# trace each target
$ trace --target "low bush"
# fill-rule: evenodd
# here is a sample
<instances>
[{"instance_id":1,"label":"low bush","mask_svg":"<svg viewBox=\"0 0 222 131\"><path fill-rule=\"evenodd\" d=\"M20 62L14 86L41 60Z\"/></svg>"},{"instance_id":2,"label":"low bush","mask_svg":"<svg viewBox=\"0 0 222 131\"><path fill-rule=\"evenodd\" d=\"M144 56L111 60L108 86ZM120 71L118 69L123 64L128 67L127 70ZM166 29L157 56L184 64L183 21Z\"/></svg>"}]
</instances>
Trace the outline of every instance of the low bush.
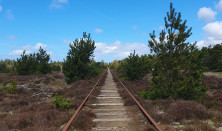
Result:
<instances>
[{"instance_id":1,"label":"low bush","mask_svg":"<svg viewBox=\"0 0 222 131\"><path fill-rule=\"evenodd\" d=\"M82 110L80 114L78 115L77 115L75 123L74 121L71 126L75 129L73 130L77 129L75 130L83 130L88 131L86 130L91 130L92 127L96 125L95 124L92 120L94 117L95 119L95 114L93 112Z\"/></svg>"},{"instance_id":2,"label":"low bush","mask_svg":"<svg viewBox=\"0 0 222 131\"><path fill-rule=\"evenodd\" d=\"M207 109L202 105L194 101L187 101L180 100L176 101L177 102L171 104L168 109L168 113L172 116L175 121L179 121L185 119L189 120L190 119L205 119L209 117L208 112L207 114Z\"/></svg>"},{"instance_id":3,"label":"low bush","mask_svg":"<svg viewBox=\"0 0 222 131\"><path fill-rule=\"evenodd\" d=\"M134 53L130 53L130 55L125 59L119 62L119 66L118 66L117 70L123 77L124 78L131 81L141 79L151 70L152 66L151 62L152 56L150 55L144 55L140 57L139 56L139 55L135 53L135 51L134 49Z\"/></svg>"},{"instance_id":4,"label":"low bush","mask_svg":"<svg viewBox=\"0 0 222 131\"><path fill-rule=\"evenodd\" d=\"M210 125L206 122L196 121L197 120L193 121L195 120L192 121L188 123L187 122L188 126L183 130L188 131L216 131L216 129L215 129Z\"/></svg>"},{"instance_id":5,"label":"low bush","mask_svg":"<svg viewBox=\"0 0 222 131\"><path fill-rule=\"evenodd\" d=\"M65 99L61 96L56 95L55 97L54 104L56 108L69 109L73 106L72 105L70 101L71 100Z\"/></svg>"},{"instance_id":6,"label":"low bush","mask_svg":"<svg viewBox=\"0 0 222 131\"><path fill-rule=\"evenodd\" d=\"M136 93L140 96L146 99L154 100L159 99L173 99L171 98L177 99L181 98L187 100L195 100L199 102L200 102L203 97L206 96L207 86L205 86L195 87L195 85L193 82L193 79L187 81L189 81L189 83L193 83L192 85L193 86L184 86L178 89L175 89L170 87L158 88L154 87L149 89L150 90L141 90L143 91ZM158 84L161 86L161 83Z\"/></svg>"},{"instance_id":7,"label":"low bush","mask_svg":"<svg viewBox=\"0 0 222 131\"><path fill-rule=\"evenodd\" d=\"M6 85L8 84L5 82L3 83L4 91L7 93L14 94L16 91L17 86L17 82L14 80L12 80L10 84L11 85L7 87Z\"/></svg>"},{"instance_id":8,"label":"low bush","mask_svg":"<svg viewBox=\"0 0 222 131\"><path fill-rule=\"evenodd\" d=\"M3 87L6 87L7 83L4 79L2 82Z\"/></svg>"}]
</instances>

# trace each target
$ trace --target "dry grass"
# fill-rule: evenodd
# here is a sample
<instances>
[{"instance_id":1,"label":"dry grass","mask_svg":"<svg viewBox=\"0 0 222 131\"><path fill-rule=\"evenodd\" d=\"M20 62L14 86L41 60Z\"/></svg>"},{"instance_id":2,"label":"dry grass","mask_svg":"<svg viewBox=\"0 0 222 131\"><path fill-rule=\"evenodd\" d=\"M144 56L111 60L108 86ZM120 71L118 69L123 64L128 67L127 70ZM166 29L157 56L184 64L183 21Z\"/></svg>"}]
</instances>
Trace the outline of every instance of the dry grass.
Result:
<instances>
[{"instance_id":1,"label":"dry grass","mask_svg":"<svg viewBox=\"0 0 222 131\"><path fill-rule=\"evenodd\" d=\"M222 89L222 78L220 78L213 76L204 76L203 81L207 86L209 89Z\"/></svg>"},{"instance_id":2,"label":"dry grass","mask_svg":"<svg viewBox=\"0 0 222 131\"><path fill-rule=\"evenodd\" d=\"M193 119L201 119L199 120L207 119L209 116L207 110L204 105L202 105L194 101L187 101L180 100L176 101L177 102L171 104L168 109L168 113L172 116L173 116L174 121L180 121L184 119L188 120Z\"/></svg>"},{"instance_id":3,"label":"dry grass","mask_svg":"<svg viewBox=\"0 0 222 131\"><path fill-rule=\"evenodd\" d=\"M187 123L187 127L183 130L188 131L215 131L217 130L208 124L208 123L196 120L193 120Z\"/></svg>"},{"instance_id":4,"label":"dry grass","mask_svg":"<svg viewBox=\"0 0 222 131\"><path fill-rule=\"evenodd\" d=\"M63 125L68 122L74 112L78 107L89 92L96 81L99 77L83 80L77 81L72 84L68 87L57 88L57 92L50 86L56 86L57 82L62 81L62 83L65 82L63 75L54 73L55 74L40 75L36 75L24 76L0 74L0 76L4 76L4 78L0 77L0 79L16 79L20 85L15 95L7 94L0 90L0 130L23 130L27 131L34 130L32 131L39 130L49 131L60 130ZM73 128L86 130L92 125L92 118L95 115L89 111L83 111L80 113L80 117L74 120L79 122L75 126L74 124ZM55 94L61 95L65 98L71 99L73 106L70 110L58 109L52 106ZM26 84L25 88L20 86L22 84ZM34 96L33 94L39 94ZM82 126L87 125L89 126Z\"/></svg>"},{"instance_id":5,"label":"dry grass","mask_svg":"<svg viewBox=\"0 0 222 131\"><path fill-rule=\"evenodd\" d=\"M64 123L70 118L71 114L67 112L69 111L55 109L50 107L50 103L49 103L44 102L39 104L35 103L31 104L30 105L17 110L18 111L9 111L12 113L9 113L2 118L1 117L0 125L0 129L9 130L15 130L13 129L24 130L39 129L50 130L51 128L59 130L59 125L65 124Z\"/></svg>"},{"instance_id":6,"label":"dry grass","mask_svg":"<svg viewBox=\"0 0 222 131\"><path fill-rule=\"evenodd\" d=\"M75 120L75 121L72 122L70 129L71 130L75 129L80 130L86 131L87 130L91 130L92 127L96 125L95 124L92 120L92 118L95 118L95 114L94 113L89 111L81 110L81 111L77 116Z\"/></svg>"}]
</instances>

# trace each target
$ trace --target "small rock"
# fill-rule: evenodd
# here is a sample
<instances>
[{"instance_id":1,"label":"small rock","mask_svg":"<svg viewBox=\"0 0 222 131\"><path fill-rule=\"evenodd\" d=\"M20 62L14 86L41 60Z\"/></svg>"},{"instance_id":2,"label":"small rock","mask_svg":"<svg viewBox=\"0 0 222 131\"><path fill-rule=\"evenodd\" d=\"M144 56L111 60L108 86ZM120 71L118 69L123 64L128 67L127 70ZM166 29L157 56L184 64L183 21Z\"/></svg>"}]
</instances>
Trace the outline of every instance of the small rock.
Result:
<instances>
[{"instance_id":1,"label":"small rock","mask_svg":"<svg viewBox=\"0 0 222 131\"><path fill-rule=\"evenodd\" d=\"M171 126L174 128L179 128L175 125Z\"/></svg>"},{"instance_id":2,"label":"small rock","mask_svg":"<svg viewBox=\"0 0 222 131\"><path fill-rule=\"evenodd\" d=\"M171 124L176 125L180 125L180 123L178 122L174 122Z\"/></svg>"},{"instance_id":3,"label":"small rock","mask_svg":"<svg viewBox=\"0 0 222 131\"><path fill-rule=\"evenodd\" d=\"M212 126L214 125L214 122L211 120L209 119L205 121L207 122L207 123Z\"/></svg>"},{"instance_id":4,"label":"small rock","mask_svg":"<svg viewBox=\"0 0 222 131\"><path fill-rule=\"evenodd\" d=\"M162 111L158 111L157 114L164 114L164 112Z\"/></svg>"},{"instance_id":5,"label":"small rock","mask_svg":"<svg viewBox=\"0 0 222 131\"><path fill-rule=\"evenodd\" d=\"M62 125L61 124L60 129L63 129L65 127L66 123Z\"/></svg>"}]
</instances>

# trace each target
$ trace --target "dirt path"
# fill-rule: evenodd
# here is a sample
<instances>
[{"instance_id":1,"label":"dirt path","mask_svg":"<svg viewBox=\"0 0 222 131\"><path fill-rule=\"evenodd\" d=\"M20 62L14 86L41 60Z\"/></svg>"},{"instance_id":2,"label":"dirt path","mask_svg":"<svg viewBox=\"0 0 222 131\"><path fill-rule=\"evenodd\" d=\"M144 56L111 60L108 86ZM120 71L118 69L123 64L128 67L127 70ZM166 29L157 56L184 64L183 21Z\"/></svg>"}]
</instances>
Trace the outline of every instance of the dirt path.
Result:
<instances>
[{"instance_id":1,"label":"dirt path","mask_svg":"<svg viewBox=\"0 0 222 131\"><path fill-rule=\"evenodd\" d=\"M96 123L96 127L93 127L92 130L130 130L135 131L135 127L138 127L134 123L135 119L132 118L132 112L129 111L125 105L124 107L124 103L118 92L118 89L115 82L114 83L113 78L110 72L110 70L108 70L108 74L106 79L105 82L104 87L103 85L101 89L101 93L97 98L97 99L96 103L92 104L93 108L94 113L95 111L96 117L96 118L92 121Z\"/></svg>"}]
</instances>

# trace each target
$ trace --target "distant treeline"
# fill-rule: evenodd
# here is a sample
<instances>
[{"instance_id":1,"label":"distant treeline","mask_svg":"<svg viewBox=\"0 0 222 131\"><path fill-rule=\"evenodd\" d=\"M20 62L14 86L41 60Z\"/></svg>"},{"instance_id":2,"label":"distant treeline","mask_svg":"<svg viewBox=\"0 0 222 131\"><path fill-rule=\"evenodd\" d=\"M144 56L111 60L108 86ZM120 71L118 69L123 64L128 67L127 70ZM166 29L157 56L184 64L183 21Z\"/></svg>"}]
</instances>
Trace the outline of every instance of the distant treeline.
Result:
<instances>
[{"instance_id":1,"label":"distant treeline","mask_svg":"<svg viewBox=\"0 0 222 131\"><path fill-rule=\"evenodd\" d=\"M36 74L44 74L51 73L55 71L59 71L58 72L62 71L62 69L64 62L56 61L58 62L50 60L50 56L45 50L40 47L39 51L38 53L34 53L26 54L26 52L24 51L17 60L9 60L11 59L0 60L0 73L6 73L23 75ZM91 76L97 74L102 71L99 69L104 69L108 67L108 63L107 65L103 60L100 62L95 62L94 60L90 60L90 64L92 69L93 68L90 73Z\"/></svg>"},{"instance_id":2,"label":"distant treeline","mask_svg":"<svg viewBox=\"0 0 222 131\"><path fill-rule=\"evenodd\" d=\"M97 62L93 60L93 55L95 47L95 42L91 40L90 35L90 34L86 35L85 31L83 34L83 38L79 39L77 39L72 43L70 43L70 50L68 51L66 59L62 62L54 62L50 61L50 56L45 50L40 47L37 53L32 53L28 54L24 51L21 55L17 60L8 60L10 59L2 60L0 62L0 73L9 73L22 75L37 74L45 74L50 73L54 71L62 71L64 74L66 78L67 83L71 83L76 80L88 78L86 77L93 77L99 75L102 71L108 67L108 63L107 65L103 60L101 62Z\"/></svg>"},{"instance_id":3,"label":"distant treeline","mask_svg":"<svg viewBox=\"0 0 222 131\"><path fill-rule=\"evenodd\" d=\"M23 75L34 74L45 74L50 73L54 71L61 71L62 62L56 62L50 61L50 55L47 54L45 50L43 50L40 46L39 52L37 53L26 54L25 51L21 54L20 58L17 58L17 60L11 60L7 59L3 60L0 61L0 73L7 73Z\"/></svg>"},{"instance_id":4,"label":"distant treeline","mask_svg":"<svg viewBox=\"0 0 222 131\"><path fill-rule=\"evenodd\" d=\"M134 53L132 53L126 58L122 60L114 60L113 62L109 63L109 67L112 69L117 69L118 72L126 79L132 80L136 80L141 78L144 77L145 74L151 71L152 68L153 70L153 64L155 61L155 55L150 55L152 54L146 55L147 54L143 55L139 56L139 55L135 53L135 50ZM222 72L222 43L220 44L218 44L211 46L201 48L203 49L197 50L201 55L202 53L201 62L202 60L202 65L205 67L204 70L205 71ZM132 76L128 75L130 74L134 74L135 77L131 78Z\"/></svg>"},{"instance_id":5,"label":"distant treeline","mask_svg":"<svg viewBox=\"0 0 222 131\"><path fill-rule=\"evenodd\" d=\"M14 73L15 71L15 67L14 66L15 60L6 59L4 60L0 60L0 73Z\"/></svg>"}]
</instances>

